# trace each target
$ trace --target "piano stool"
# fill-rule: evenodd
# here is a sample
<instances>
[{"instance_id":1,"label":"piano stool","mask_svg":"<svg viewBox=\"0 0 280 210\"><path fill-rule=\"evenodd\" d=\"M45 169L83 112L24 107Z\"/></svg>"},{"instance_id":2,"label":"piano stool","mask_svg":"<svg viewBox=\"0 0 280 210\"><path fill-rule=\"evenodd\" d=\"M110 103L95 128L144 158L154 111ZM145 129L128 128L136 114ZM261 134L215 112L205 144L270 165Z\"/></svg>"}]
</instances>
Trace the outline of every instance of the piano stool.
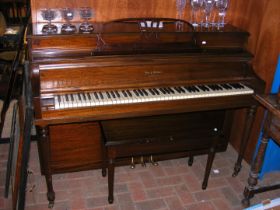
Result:
<instances>
[{"instance_id":1,"label":"piano stool","mask_svg":"<svg viewBox=\"0 0 280 210\"><path fill-rule=\"evenodd\" d=\"M207 164L206 164L204 177L202 185L202 189L206 189L211 168L216 152L226 151L228 143L226 131L224 128L224 121L225 111L208 111L203 113L188 113L177 115L152 116L136 119L122 119L103 121L101 123L101 128L104 136L103 155L107 157L108 179L108 186L109 194L108 199L109 203L113 203L114 179L114 171L115 165L119 165L119 162L130 160L132 170L136 163L140 163L144 167L148 162L156 166L158 160L176 158L189 156L188 166L191 166L193 162L193 155L208 154Z\"/></svg>"},{"instance_id":2,"label":"piano stool","mask_svg":"<svg viewBox=\"0 0 280 210\"><path fill-rule=\"evenodd\" d=\"M256 95L255 97L258 102L267 110L263 131L263 135L255 157L251 166L251 169L248 180L248 184L244 190L244 198L241 203L245 206L250 206L250 200L255 194L265 192L271 190L280 189L280 182L271 185L263 186L257 186L259 174L261 170L263 163L264 156L267 148L268 141L271 139L275 141L279 146L280 142L280 91L278 94L264 95Z\"/></svg>"}]
</instances>

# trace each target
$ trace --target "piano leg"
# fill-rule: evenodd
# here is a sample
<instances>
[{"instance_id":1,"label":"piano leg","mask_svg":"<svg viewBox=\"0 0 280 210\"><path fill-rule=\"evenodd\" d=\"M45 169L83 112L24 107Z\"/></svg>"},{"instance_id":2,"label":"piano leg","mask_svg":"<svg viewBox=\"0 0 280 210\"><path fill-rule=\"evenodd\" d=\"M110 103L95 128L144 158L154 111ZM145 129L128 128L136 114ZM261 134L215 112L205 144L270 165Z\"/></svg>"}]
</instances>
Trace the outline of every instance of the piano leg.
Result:
<instances>
[{"instance_id":1,"label":"piano leg","mask_svg":"<svg viewBox=\"0 0 280 210\"><path fill-rule=\"evenodd\" d=\"M108 168L108 188L109 192L108 201L111 205L112 204L114 199L113 197L114 185L114 173L115 163L114 159L111 158L109 161Z\"/></svg>"},{"instance_id":2,"label":"piano leg","mask_svg":"<svg viewBox=\"0 0 280 210\"><path fill-rule=\"evenodd\" d=\"M188 162L188 166L192 166L194 157L192 156L194 155L190 155Z\"/></svg>"},{"instance_id":3,"label":"piano leg","mask_svg":"<svg viewBox=\"0 0 280 210\"><path fill-rule=\"evenodd\" d=\"M234 167L234 171L232 175L233 177L237 176L240 171L242 166L241 165L242 159L243 161L245 151L247 147L248 142L250 133L253 123L255 117L256 109L257 108L254 104L254 106L251 106L247 111L247 113L245 125L241 142L239 154L236 162Z\"/></svg>"},{"instance_id":4,"label":"piano leg","mask_svg":"<svg viewBox=\"0 0 280 210\"><path fill-rule=\"evenodd\" d=\"M53 189L51 171L48 159L49 159L50 155L49 140L49 131L48 127L42 127L44 128L37 127L37 131L39 135L38 147L39 153L40 162L42 174L46 175L45 176L47 187L48 193L47 191L47 196L49 203L49 208L52 208L54 204L55 197L55 193Z\"/></svg>"},{"instance_id":5,"label":"piano leg","mask_svg":"<svg viewBox=\"0 0 280 210\"><path fill-rule=\"evenodd\" d=\"M204 177L202 185L202 189L205 190L207 188L209 176L211 171L212 166L216 152L216 149L215 149L218 142L218 139L215 139L212 146L209 151L207 161Z\"/></svg>"}]
</instances>

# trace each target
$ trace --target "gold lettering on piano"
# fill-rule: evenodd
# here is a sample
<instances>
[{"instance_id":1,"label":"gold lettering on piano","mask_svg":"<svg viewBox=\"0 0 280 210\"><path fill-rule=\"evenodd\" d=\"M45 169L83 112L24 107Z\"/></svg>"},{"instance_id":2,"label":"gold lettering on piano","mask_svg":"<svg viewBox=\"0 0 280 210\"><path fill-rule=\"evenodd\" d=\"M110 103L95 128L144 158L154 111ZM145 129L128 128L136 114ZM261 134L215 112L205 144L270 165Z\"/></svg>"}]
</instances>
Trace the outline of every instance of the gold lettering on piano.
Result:
<instances>
[{"instance_id":1,"label":"gold lettering on piano","mask_svg":"<svg viewBox=\"0 0 280 210\"><path fill-rule=\"evenodd\" d=\"M158 71L154 70L155 71L146 71L144 72L145 76L151 76L158 75L162 74L162 71Z\"/></svg>"}]
</instances>

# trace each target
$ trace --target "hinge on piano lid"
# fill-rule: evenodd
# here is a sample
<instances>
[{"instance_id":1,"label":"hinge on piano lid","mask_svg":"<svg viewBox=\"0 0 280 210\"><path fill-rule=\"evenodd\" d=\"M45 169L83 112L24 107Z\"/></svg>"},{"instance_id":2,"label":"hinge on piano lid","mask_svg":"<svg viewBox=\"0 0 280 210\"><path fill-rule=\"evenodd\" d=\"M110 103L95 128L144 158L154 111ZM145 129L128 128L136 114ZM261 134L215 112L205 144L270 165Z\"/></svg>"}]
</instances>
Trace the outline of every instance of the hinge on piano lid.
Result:
<instances>
[{"instance_id":1,"label":"hinge on piano lid","mask_svg":"<svg viewBox=\"0 0 280 210\"><path fill-rule=\"evenodd\" d=\"M96 42L96 48L91 52L91 56L94 56L96 52L101 52L106 44L106 43L103 39L101 35L102 34L96 34L97 41Z\"/></svg>"}]
</instances>

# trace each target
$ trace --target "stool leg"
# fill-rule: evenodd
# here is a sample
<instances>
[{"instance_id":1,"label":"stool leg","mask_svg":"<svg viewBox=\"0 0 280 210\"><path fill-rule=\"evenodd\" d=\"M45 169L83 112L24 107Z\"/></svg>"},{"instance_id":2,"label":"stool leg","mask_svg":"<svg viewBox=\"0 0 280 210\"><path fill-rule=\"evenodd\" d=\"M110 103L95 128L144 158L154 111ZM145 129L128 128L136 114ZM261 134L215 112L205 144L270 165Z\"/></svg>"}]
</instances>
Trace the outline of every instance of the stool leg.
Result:
<instances>
[{"instance_id":1,"label":"stool leg","mask_svg":"<svg viewBox=\"0 0 280 210\"><path fill-rule=\"evenodd\" d=\"M249 206L250 204L250 197L251 199L254 195L254 189L258 182L258 176L262 165L267 145L269 138L269 137L264 130L263 138L262 136L261 142L258 149L256 157L255 157L253 162L251 168L248 180L248 186L245 187L244 192L244 199L242 200L242 204L245 206Z\"/></svg>"},{"instance_id":2,"label":"stool leg","mask_svg":"<svg viewBox=\"0 0 280 210\"><path fill-rule=\"evenodd\" d=\"M114 199L113 197L114 185L114 169L115 165L114 163L114 159L110 159L109 161L108 168L108 192L109 190L108 201L111 205L112 204Z\"/></svg>"}]
</instances>

